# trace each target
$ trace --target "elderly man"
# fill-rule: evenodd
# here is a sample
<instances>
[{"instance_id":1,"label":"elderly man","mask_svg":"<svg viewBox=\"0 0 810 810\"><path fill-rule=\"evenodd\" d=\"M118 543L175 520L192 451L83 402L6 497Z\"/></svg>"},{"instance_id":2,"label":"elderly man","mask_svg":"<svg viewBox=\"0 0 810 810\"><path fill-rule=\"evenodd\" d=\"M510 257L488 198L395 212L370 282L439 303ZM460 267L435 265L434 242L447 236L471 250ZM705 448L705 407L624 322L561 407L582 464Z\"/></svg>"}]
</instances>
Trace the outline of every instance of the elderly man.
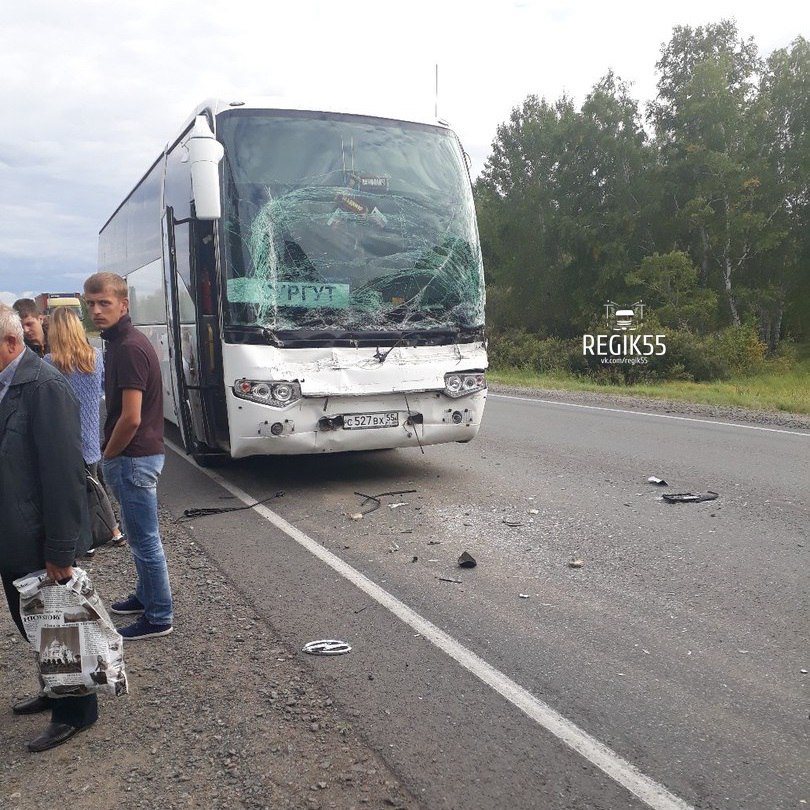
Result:
<instances>
[{"instance_id":1,"label":"elderly man","mask_svg":"<svg viewBox=\"0 0 810 810\"><path fill-rule=\"evenodd\" d=\"M45 363L24 345L24 331L18 314L10 307L0 303L0 494L0 574L12 618L25 638L19 607L19 593L13 584L15 579L44 568L52 580L65 583L73 574L73 563L77 555L87 550L91 541L85 486L78 401L66 379L53 367ZM51 709L51 721L43 733L27 744L30 751L37 752L47 750L65 742L98 719L96 695L52 699L41 694L13 706L14 713L24 715Z\"/></svg>"}]
</instances>

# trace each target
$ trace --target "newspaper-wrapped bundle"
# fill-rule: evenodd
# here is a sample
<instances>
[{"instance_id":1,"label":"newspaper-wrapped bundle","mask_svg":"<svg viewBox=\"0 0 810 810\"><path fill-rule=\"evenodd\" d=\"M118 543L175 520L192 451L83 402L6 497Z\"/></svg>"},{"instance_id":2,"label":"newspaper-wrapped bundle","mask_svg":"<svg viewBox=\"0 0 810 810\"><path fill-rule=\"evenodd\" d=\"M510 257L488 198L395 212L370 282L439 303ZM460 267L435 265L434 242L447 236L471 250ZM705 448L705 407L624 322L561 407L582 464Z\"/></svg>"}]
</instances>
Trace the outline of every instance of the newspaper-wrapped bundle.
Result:
<instances>
[{"instance_id":1,"label":"newspaper-wrapped bundle","mask_svg":"<svg viewBox=\"0 0 810 810\"><path fill-rule=\"evenodd\" d=\"M20 612L27 637L35 652L43 691L50 697L80 696L96 692L119 696L128 692L123 656L123 642L86 572L81 568L73 567L74 575L68 583L61 585L50 580L44 570L13 581L20 594Z\"/></svg>"}]
</instances>

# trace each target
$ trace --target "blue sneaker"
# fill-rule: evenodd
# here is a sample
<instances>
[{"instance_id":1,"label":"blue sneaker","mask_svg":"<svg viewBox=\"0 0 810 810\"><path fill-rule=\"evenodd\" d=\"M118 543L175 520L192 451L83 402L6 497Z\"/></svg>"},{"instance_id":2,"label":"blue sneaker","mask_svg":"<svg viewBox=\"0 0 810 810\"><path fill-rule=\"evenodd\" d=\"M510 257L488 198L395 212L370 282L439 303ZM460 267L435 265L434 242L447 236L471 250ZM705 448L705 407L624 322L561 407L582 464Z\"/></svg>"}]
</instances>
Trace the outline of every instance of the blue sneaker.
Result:
<instances>
[{"instance_id":1,"label":"blue sneaker","mask_svg":"<svg viewBox=\"0 0 810 810\"><path fill-rule=\"evenodd\" d=\"M110 606L111 612L120 615L124 615L142 613L144 610L144 605L133 595L130 596L124 600L113 603Z\"/></svg>"},{"instance_id":2,"label":"blue sneaker","mask_svg":"<svg viewBox=\"0 0 810 810\"><path fill-rule=\"evenodd\" d=\"M144 616L142 616L132 624L117 630L122 638L130 640L142 639L165 636L169 634L174 630L172 624L153 624Z\"/></svg>"}]
</instances>

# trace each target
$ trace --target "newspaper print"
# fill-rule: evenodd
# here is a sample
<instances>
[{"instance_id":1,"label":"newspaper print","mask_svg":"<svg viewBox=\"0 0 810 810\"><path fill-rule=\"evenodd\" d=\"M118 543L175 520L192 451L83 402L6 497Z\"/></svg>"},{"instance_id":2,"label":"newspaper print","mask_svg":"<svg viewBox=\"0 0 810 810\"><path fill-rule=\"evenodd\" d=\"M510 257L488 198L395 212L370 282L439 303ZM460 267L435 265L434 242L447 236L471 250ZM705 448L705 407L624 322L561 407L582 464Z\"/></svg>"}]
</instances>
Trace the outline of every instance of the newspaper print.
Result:
<instances>
[{"instance_id":1,"label":"newspaper print","mask_svg":"<svg viewBox=\"0 0 810 810\"><path fill-rule=\"evenodd\" d=\"M123 657L123 639L119 635L89 577L83 569L74 566L74 576L66 585L60 585L50 580L44 570L36 572L13 582L20 593L20 613L27 637L34 651L44 692L51 697L80 696L96 692L119 696L129 692Z\"/></svg>"}]
</instances>

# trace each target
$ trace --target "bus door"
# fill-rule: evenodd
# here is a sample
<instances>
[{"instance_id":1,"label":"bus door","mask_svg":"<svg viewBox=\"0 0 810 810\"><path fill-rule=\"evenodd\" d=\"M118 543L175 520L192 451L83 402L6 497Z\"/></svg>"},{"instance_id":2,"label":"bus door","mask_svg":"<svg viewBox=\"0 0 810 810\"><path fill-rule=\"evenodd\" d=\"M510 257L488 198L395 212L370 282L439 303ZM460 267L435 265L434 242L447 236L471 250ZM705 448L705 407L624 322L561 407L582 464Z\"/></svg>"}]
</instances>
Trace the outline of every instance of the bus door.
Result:
<instances>
[{"instance_id":1,"label":"bus door","mask_svg":"<svg viewBox=\"0 0 810 810\"><path fill-rule=\"evenodd\" d=\"M164 218L164 268L167 297L167 328L171 353L171 372L178 420L186 450L202 465L227 455L228 441L227 417L223 385L219 321L217 313L213 224L192 219L175 220L172 207L167 207Z\"/></svg>"},{"instance_id":2,"label":"bus door","mask_svg":"<svg viewBox=\"0 0 810 810\"><path fill-rule=\"evenodd\" d=\"M162 218L163 248L163 265L166 295L167 325L167 335L169 354L169 365L175 413L185 449L190 453L194 450L194 443L191 419L191 408L188 397L188 382L184 368L177 275L177 261L175 231L175 223L172 207L167 207Z\"/></svg>"}]
</instances>

